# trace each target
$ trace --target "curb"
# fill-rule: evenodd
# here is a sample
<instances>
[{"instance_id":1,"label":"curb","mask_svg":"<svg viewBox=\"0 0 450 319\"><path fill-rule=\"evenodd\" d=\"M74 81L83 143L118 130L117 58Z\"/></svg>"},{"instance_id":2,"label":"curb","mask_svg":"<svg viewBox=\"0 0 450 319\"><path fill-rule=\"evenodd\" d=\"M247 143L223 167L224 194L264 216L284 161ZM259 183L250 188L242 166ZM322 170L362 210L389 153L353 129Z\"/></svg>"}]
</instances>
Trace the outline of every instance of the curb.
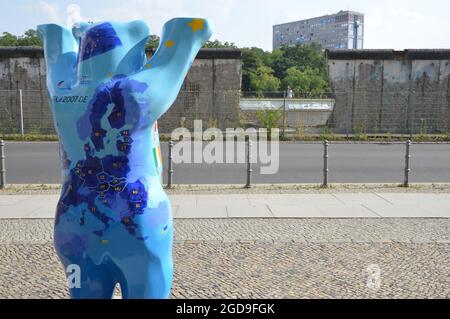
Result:
<instances>
[{"instance_id":1,"label":"curb","mask_svg":"<svg viewBox=\"0 0 450 319\"><path fill-rule=\"evenodd\" d=\"M405 187L401 184L397 183L331 183L325 188L321 184L315 183L282 183L278 184L253 184L251 188L245 188L243 184L179 184L173 185L170 189L164 188L168 194L191 194L205 192L216 192L231 193L235 192L244 194L247 193L256 193L260 192L265 193L269 192L292 191L326 192L330 193L342 191L365 191L380 190L401 192L428 191L439 191L450 192L450 183L410 183L409 187ZM0 190L0 195L29 194L54 194L59 192L61 188L60 184L7 184L3 190Z\"/></svg>"}]
</instances>

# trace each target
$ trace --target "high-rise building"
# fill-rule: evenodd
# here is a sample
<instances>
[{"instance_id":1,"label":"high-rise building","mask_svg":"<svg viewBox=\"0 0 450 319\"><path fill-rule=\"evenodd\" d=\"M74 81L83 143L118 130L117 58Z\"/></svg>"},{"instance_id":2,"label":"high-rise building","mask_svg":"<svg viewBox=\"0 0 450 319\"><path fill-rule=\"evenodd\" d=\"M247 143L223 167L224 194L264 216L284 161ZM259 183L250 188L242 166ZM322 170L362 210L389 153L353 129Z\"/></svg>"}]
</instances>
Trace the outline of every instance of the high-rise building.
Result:
<instances>
[{"instance_id":1,"label":"high-rise building","mask_svg":"<svg viewBox=\"0 0 450 319\"><path fill-rule=\"evenodd\" d=\"M273 26L273 48L275 49L284 46L294 46L300 44L307 44L315 42L321 44L323 48L363 49L364 27L364 14L351 11L341 11L335 14L327 15L303 20L280 24Z\"/></svg>"}]
</instances>

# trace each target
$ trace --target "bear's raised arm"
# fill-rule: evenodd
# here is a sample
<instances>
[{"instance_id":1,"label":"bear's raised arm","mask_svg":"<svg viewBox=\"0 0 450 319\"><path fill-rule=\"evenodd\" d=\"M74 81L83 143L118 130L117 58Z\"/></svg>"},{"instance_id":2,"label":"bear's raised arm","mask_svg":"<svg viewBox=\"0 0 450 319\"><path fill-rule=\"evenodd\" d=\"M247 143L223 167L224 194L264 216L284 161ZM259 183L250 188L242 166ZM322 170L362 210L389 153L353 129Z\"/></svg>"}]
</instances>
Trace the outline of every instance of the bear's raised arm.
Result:
<instances>
[{"instance_id":1,"label":"bear's raised arm","mask_svg":"<svg viewBox=\"0 0 450 319\"><path fill-rule=\"evenodd\" d=\"M43 42L46 65L47 73L47 88L52 96L57 85L61 81L65 81L66 84L73 85L76 81L77 58L78 52L78 45L70 30L62 26L55 24L45 24L37 26L37 31Z\"/></svg>"},{"instance_id":2,"label":"bear's raised arm","mask_svg":"<svg viewBox=\"0 0 450 319\"><path fill-rule=\"evenodd\" d=\"M144 21L137 20L128 23L110 22L102 22L94 24L86 23L76 23L71 30L55 24L38 25L38 32L44 43L44 49L46 60L46 65L49 72L48 83L49 89L54 88L58 83L65 82L64 88L71 88L78 84L85 84L91 82L95 85L108 79L115 75L120 74L128 76L140 70L146 61L145 46L150 35L150 29Z\"/></svg>"},{"instance_id":3,"label":"bear's raised arm","mask_svg":"<svg viewBox=\"0 0 450 319\"><path fill-rule=\"evenodd\" d=\"M175 18L164 24L161 40L158 48L154 55L146 65L143 74L149 85L150 101L152 105L150 109L150 114L152 121L157 120L162 114L166 112L175 99L180 89L186 75L192 63L201 47L210 37L213 31L211 24L208 20L197 18Z\"/></svg>"}]
</instances>

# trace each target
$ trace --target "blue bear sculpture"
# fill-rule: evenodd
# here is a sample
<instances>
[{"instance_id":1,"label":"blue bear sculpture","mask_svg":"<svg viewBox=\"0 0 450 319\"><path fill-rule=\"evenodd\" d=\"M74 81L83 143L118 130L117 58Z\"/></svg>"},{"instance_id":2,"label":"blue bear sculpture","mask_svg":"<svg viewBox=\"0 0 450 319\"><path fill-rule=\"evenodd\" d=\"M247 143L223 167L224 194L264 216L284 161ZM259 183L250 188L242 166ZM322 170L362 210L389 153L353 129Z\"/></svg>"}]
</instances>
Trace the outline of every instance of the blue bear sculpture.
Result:
<instances>
[{"instance_id":1,"label":"blue bear sculpture","mask_svg":"<svg viewBox=\"0 0 450 319\"><path fill-rule=\"evenodd\" d=\"M173 225L170 202L162 187L161 176L162 167L157 124L157 120L172 104L198 51L213 32L208 20L196 18L175 18L165 23L159 47L148 62L145 47L150 35L148 25L142 21L126 23L109 22L76 24L71 30L56 24L38 25L38 32L43 41L47 71L47 85L54 122L59 137L62 175L62 189L56 212L54 231L55 249L64 267L77 265L80 271L79 286L70 287L71 298L111 298L116 284L120 283L123 298L166 298L170 295L173 273L172 255Z\"/></svg>"}]
</instances>

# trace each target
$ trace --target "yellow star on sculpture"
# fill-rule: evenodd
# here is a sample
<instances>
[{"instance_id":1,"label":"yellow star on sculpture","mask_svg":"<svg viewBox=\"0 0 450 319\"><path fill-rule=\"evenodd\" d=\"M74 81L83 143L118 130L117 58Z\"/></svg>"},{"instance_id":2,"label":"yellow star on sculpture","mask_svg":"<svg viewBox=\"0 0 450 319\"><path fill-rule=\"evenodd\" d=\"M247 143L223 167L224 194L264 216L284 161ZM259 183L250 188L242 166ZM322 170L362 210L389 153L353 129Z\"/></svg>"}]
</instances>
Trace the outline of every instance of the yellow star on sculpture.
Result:
<instances>
[{"instance_id":1,"label":"yellow star on sculpture","mask_svg":"<svg viewBox=\"0 0 450 319\"><path fill-rule=\"evenodd\" d=\"M173 46L175 42L173 40L169 40L165 42L166 47L170 48L173 47Z\"/></svg>"},{"instance_id":2,"label":"yellow star on sculpture","mask_svg":"<svg viewBox=\"0 0 450 319\"><path fill-rule=\"evenodd\" d=\"M205 29L204 25L205 21L204 19L193 18L195 19L188 23L188 27L189 26L191 27L193 32L196 32L198 29L203 30Z\"/></svg>"}]
</instances>

